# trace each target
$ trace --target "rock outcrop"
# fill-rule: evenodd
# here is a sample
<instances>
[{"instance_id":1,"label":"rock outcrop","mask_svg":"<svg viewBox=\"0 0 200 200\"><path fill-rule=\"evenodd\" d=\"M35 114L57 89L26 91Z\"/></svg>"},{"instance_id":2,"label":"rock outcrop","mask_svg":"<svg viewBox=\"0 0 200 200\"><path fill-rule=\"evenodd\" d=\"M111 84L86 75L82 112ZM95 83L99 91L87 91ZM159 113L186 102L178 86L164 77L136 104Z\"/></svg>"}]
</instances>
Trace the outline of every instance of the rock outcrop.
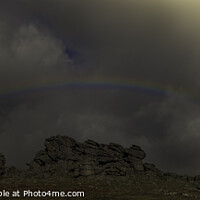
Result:
<instances>
[{"instance_id":1,"label":"rock outcrop","mask_svg":"<svg viewBox=\"0 0 200 200\"><path fill-rule=\"evenodd\" d=\"M38 152L32 162L28 164L31 171L36 173L40 172L45 173L57 173L66 174L70 175L74 177L86 176L101 175L124 176L133 174L137 171L144 171L145 167L142 161L145 157L145 153L139 146L133 145L129 148L125 148L118 144L111 143L107 145L108 144L99 144L94 141L90 140L83 143L79 143L72 138L64 136L54 136L46 139L45 144L45 149Z\"/></svg>"},{"instance_id":2,"label":"rock outcrop","mask_svg":"<svg viewBox=\"0 0 200 200\"><path fill-rule=\"evenodd\" d=\"M161 170L157 169L155 165L150 163L144 163L144 169L147 175L152 176L163 176L163 172Z\"/></svg>"},{"instance_id":3,"label":"rock outcrop","mask_svg":"<svg viewBox=\"0 0 200 200\"><path fill-rule=\"evenodd\" d=\"M143 159L145 158L146 154L139 146L133 145L129 148L125 148L118 144L113 143L107 144L100 144L94 141L90 140L80 143L70 137L57 135L46 139L45 144L45 149L38 152L33 160L28 164L29 168L28 170L20 170L14 167L5 167L6 159L0 152L0 176L9 177L19 176L23 177L27 176L40 178L44 176L49 176L56 175L56 177L75 177L85 177L98 178L103 179L107 177L128 177L138 175L142 180L144 177L153 180L160 177L163 180L181 180L179 181L198 183L200 182L200 176L191 177L178 175L174 173L164 172L156 168L155 164L143 163Z\"/></svg>"},{"instance_id":4,"label":"rock outcrop","mask_svg":"<svg viewBox=\"0 0 200 200\"><path fill-rule=\"evenodd\" d=\"M3 175L5 172L5 166L6 160L4 155L0 153L0 175Z\"/></svg>"}]
</instances>

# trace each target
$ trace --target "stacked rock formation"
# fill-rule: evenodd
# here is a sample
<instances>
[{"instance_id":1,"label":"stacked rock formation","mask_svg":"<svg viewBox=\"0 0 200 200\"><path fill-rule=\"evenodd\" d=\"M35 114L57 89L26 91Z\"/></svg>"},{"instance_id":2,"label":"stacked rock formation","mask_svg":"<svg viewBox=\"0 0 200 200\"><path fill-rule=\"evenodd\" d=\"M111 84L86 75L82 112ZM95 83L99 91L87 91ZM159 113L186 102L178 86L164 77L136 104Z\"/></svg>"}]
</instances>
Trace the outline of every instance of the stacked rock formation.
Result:
<instances>
[{"instance_id":1,"label":"stacked rock formation","mask_svg":"<svg viewBox=\"0 0 200 200\"><path fill-rule=\"evenodd\" d=\"M21 176L32 175L41 177L41 175L48 175L50 176L54 174L59 177L65 176L65 175L73 177L89 177L98 176L101 178L107 176L128 176L137 174L141 177L146 176L150 178L158 177L166 179L174 179L189 182L200 182L200 176L191 177L178 175L174 173L165 173L158 169L156 167L154 164L147 163L143 163L143 159L145 158L146 154L139 146L133 145L129 148L125 148L118 144L111 143L109 144L98 144L97 142L90 140L80 143L76 141L72 138L65 136L61 136L57 135L46 139L45 144L45 149L38 152L33 160L28 164L29 168L28 170L20 170L14 167L5 167L6 160L4 156L0 152L0 176L11 177L16 176L14 175Z\"/></svg>"},{"instance_id":2,"label":"stacked rock formation","mask_svg":"<svg viewBox=\"0 0 200 200\"><path fill-rule=\"evenodd\" d=\"M105 144L99 144L91 140L89 140L83 143L79 143L72 138L64 136L54 136L46 139L45 144L45 149L38 152L33 161L29 165L30 170L37 173L41 171L44 173L59 173L71 175L74 177L85 176L100 175L104 175L123 176L132 174L138 171L144 171L146 167L147 171L149 166L145 166L144 166L142 161L145 157L145 153L139 146L133 145L129 148L124 148L118 144L111 143L107 145Z\"/></svg>"}]
</instances>

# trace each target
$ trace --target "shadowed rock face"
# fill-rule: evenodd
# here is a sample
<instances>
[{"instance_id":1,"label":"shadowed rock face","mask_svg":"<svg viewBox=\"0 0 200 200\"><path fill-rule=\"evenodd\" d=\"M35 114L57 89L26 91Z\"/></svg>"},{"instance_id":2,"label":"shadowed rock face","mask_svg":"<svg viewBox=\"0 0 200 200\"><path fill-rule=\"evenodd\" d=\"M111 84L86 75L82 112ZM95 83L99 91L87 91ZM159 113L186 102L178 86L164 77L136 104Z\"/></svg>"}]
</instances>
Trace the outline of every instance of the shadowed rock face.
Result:
<instances>
[{"instance_id":1,"label":"shadowed rock face","mask_svg":"<svg viewBox=\"0 0 200 200\"><path fill-rule=\"evenodd\" d=\"M0 175L3 175L5 172L5 165L6 161L5 156L0 153Z\"/></svg>"},{"instance_id":2,"label":"shadowed rock face","mask_svg":"<svg viewBox=\"0 0 200 200\"><path fill-rule=\"evenodd\" d=\"M145 153L139 146L133 145L129 148L124 148L120 145L112 143L108 145L104 144L99 144L91 140L89 140L83 143L79 143L72 138L64 136L54 136L46 139L45 144L45 150L42 150L37 153L33 161L29 165L31 171L36 172L42 171L44 173L57 173L68 174L77 177L81 176L104 175L123 176L132 174L136 171L144 171L145 169L142 161L145 157Z\"/></svg>"},{"instance_id":3,"label":"shadowed rock face","mask_svg":"<svg viewBox=\"0 0 200 200\"><path fill-rule=\"evenodd\" d=\"M144 151L138 146L134 145L128 148L125 148L118 144L111 143L109 144L98 144L97 142L90 140L80 143L74 140L73 138L65 136L61 136L57 135L46 139L45 144L45 149L38 152L33 160L28 164L29 168L28 170L19 170L14 167L5 167L6 158L0 153L0 176L4 175L5 177L8 176L19 175L26 176L27 174L41 177L41 175L51 175L55 174L57 176L64 177L65 175L73 177L90 177L97 176L101 177L110 176L124 176L128 177L136 174L142 177L144 176L150 178L158 177L168 181L168 179L179 180L189 182L200 182L200 176L192 177L186 176L182 176L172 173L165 173L156 168L155 164L145 163L142 162L146 155Z\"/></svg>"}]
</instances>

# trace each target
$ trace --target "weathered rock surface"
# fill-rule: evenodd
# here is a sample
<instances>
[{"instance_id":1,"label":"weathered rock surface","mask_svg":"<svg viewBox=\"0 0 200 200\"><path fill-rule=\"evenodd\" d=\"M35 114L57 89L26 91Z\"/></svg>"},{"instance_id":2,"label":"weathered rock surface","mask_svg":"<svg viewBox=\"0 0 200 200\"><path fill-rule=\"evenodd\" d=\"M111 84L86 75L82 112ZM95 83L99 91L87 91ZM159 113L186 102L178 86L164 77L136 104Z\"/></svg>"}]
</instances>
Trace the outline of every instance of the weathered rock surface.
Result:
<instances>
[{"instance_id":1,"label":"weathered rock surface","mask_svg":"<svg viewBox=\"0 0 200 200\"><path fill-rule=\"evenodd\" d=\"M145 152L138 146L134 145L129 148L123 148L121 145L112 143L108 144L99 144L91 140L89 140L83 143L79 143L72 138L64 136L54 136L46 139L45 144L45 149L38 152L35 157L33 161L29 165L29 167L32 172L55 173L67 174L71 175L75 177L84 176L104 175L123 176L132 174L138 171L145 171L144 166L142 161L145 157Z\"/></svg>"},{"instance_id":2,"label":"weathered rock surface","mask_svg":"<svg viewBox=\"0 0 200 200\"><path fill-rule=\"evenodd\" d=\"M163 172L161 170L157 169L155 165L150 163L144 163L144 169L146 173L150 176L162 176L163 174Z\"/></svg>"},{"instance_id":3,"label":"weathered rock surface","mask_svg":"<svg viewBox=\"0 0 200 200\"><path fill-rule=\"evenodd\" d=\"M97 142L90 140L80 143L69 137L65 136L61 136L57 135L46 139L45 144L45 149L38 152L33 160L29 164L29 170L21 170L14 167L5 167L6 160L4 156L0 153L0 176L8 180L13 177L32 177L41 178L54 175L58 178L67 177L75 178L79 177L85 180L107 180L113 177L118 180L125 179L127 182L131 176L133 178L138 177L142 180L147 180L154 181L158 179L164 181L178 181L186 183L192 182L199 191L200 176L192 177L178 175L174 173L165 173L160 170L153 164L147 163L143 163L143 160L146 156L144 151L139 146L133 145L129 148L125 148L118 144L113 143L107 144L98 144ZM83 178L87 176L87 179Z\"/></svg>"}]
</instances>

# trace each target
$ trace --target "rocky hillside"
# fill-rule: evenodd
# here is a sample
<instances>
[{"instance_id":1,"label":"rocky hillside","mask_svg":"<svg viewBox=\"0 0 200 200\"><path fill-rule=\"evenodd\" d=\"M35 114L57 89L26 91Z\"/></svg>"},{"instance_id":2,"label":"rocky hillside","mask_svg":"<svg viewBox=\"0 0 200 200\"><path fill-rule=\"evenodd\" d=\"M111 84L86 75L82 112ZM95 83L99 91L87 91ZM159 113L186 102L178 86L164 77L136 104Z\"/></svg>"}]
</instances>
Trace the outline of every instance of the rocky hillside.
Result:
<instances>
[{"instance_id":1,"label":"rocky hillside","mask_svg":"<svg viewBox=\"0 0 200 200\"><path fill-rule=\"evenodd\" d=\"M43 174L51 176L52 175L60 175L62 176L67 175L67 177L75 178L82 177L101 177L105 176L118 177L129 177L133 175L139 174L143 176L150 177L159 177L167 179L169 178L180 179L187 182L192 181L199 182L200 176L193 177L185 176L181 176L174 173L165 173L158 169L156 167L154 164L147 163L143 163L143 159L145 158L146 154L139 146L133 145L129 148L125 148L118 144L113 143L107 144L100 144L94 141L90 140L85 141L84 143L80 143L70 137L57 135L46 139L44 145L45 145L45 149L38 152L33 160L28 164L29 168L28 170L24 171L19 170L14 167L5 167L6 160L4 155L0 154L0 175L14 174L18 174L26 172L33 174L35 176Z\"/></svg>"},{"instance_id":2,"label":"rocky hillside","mask_svg":"<svg viewBox=\"0 0 200 200\"><path fill-rule=\"evenodd\" d=\"M57 135L46 139L44 150L40 150L29 164L27 170L20 170L13 167L6 167L6 161L4 156L0 153L0 188L9 188L10 191L19 189L22 191L26 188L49 190L66 190L66 188L74 190L84 190L87 194L87 199L111 200L112 199L125 200L139 199L137 200L156 199L172 199L176 200L181 199L200 199L200 186L199 184L200 176L192 177L186 176L182 176L172 173L165 173L158 169L152 164L143 162L146 155L144 151L139 146L133 145L129 148L125 148L118 144L111 143L109 144L100 144L94 141L90 140L80 143L69 137Z\"/></svg>"},{"instance_id":3,"label":"rocky hillside","mask_svg":"<svg viewBox=\"0 0 200 200\"><path fill-rule=\"evenodd\" d=\"M76 141L72 138L65 136L52 136L54 137L47 138L45 142L45 149L38 152L35 157L33 161L29 164L29 170L36 174L46 173L50 175L55 173L63 175L66 174L72 177L86 177L93 176L97 177L108 176L125 176L129 177L138 173L148 177L159 177L181 179L187 181L192 181L197 180L197 177L182 176L172 173L165 173L158 169L157 169L155 165L148 163L143 163L143 159L145 158L146 154L139 146L133 145L129 148L125 148L118 144L111 143L109 144L98 144L97 142L90 140L80 143Z\"/></svg>"}]
</instances>

